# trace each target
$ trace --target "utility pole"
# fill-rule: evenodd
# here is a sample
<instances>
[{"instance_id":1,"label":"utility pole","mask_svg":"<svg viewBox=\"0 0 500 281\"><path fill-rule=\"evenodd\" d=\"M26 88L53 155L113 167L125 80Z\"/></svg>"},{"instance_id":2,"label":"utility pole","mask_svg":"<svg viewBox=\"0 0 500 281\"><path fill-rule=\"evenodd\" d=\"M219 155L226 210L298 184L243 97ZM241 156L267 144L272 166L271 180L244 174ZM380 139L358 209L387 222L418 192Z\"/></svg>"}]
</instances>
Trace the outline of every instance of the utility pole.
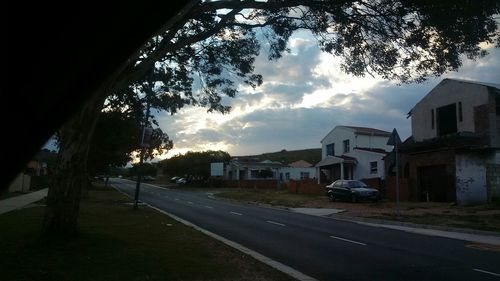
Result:
<instances>
[{"instance_id":1,"label":"utility pole","mask_svg":"<svg viewBox=\"0 0 500 281\"><path fill-rule=\"evenodd\" d=\"M142 171L145 153L146 145L144 142L144 140L146 132L146 127L148 124L148 119L150 111L150 107L149 98L148 100L146 96L147 101L146 106L146 111L145 120L142 132L141 141L141 147L140 158L137 173L136 189L135 191L134 204L133 208L136 210L138 209L138 205L140 188L142 175Z\"/></svg>"},{"instance_id":2,"label":"utility pole","mask_svg":"<svg viewBox=\"0 0 500 281\"><path fill-rule=\"evenodd\" d=\"M392 133L388 140L387 145L393 145L394 147L395 158L396 174L396 214L400 217L399 198L399 163L398 146L402 143L400 138L395 128L394 128Z\"/></svg>"}]
</instances>

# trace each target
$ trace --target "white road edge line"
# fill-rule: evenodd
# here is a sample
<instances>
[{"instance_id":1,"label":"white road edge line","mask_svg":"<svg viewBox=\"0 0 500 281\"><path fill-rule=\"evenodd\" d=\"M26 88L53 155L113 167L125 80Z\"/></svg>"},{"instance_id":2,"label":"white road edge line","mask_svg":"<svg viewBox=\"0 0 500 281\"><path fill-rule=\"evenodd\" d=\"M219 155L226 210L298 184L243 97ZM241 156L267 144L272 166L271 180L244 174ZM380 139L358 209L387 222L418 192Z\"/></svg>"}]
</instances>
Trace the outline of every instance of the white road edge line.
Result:
<instances>
[{"instance_id":1,"label":"white road edge line","mask_svg":"<svg viewBox=\"0 0 500 281\"><path fill-rule=\"evenodd\" d=\"M193 204L193 202L189 201L186 202L189 204Z\"/></svg>"},{"instance_id":2,"label":"white road edge line","mask_svg":"<svg viewBox=\"0 0 500 281\"><path fill-rule=\"evenodd\" d=\"M179 198L175 198L176 201L179 201Z\"/></svg>"},{"instance_id":3,"label":"white road edge line","mask_svg":"<svg viewBox=\"0 0 500 281\"><path fill-rule=\"evenodd\" d=\"M487 271L479 269L473 269L473 271L481 272L482 273L489 274L495 276L500 277L500 274Z\"/></svg>"},{"instance_id":4,"label":"white road edge line","mask_svg":"<svg viewBox=\"0 0 500 281\"><path fill-rule=\"evenodd\" d=\"M146 203L145 204L151 208L156 210L166 215L183 224L191 227L231 247L254 258L259 261L272 267L300 281L320 281L303 273L288 266L263 255L244 246L235 242L218 235L202 228L192 223L163 210ZM129 197L127 194L123 192L118 188L113 185L110 185L123 194Z\"/></svg>"},{"instance_id":5,"label":"white road edge line","mask_svg":"<svg viewBox=\"0 0 500 281\"><path fill-rule=\"evenodd\" d=\"M367 244L360 242L355 241L343 238L334 236L330 236L330 238L336 239L352 243L361 245L366 246Z\"/></svg>"},{"instance_id":6,"label":"white road edge line","mask_svg":"<svg viewBox=\"0 0 500 281\"><path fill-rule=\"evenodd\" d=\"M242 216L242 214L240 213L235 212L231 211L229 212L232 214Z\"/></svg>"},{"instance_id":7,"label":"white road edge line","mask_svg":"<svg viewBox=\"0 0 500 281\"><path fill-rule=\"evenodd\" d=\"M287 226L284 224L272 221L266 221L267 223L283 226Z\"/></svg>"},{"instance_id":8,"label":"white road edge line","mask_svg":"<svg viewBox=\"0 0 500 281\"><path fill-rule=\"evenodd\" d=\"M213 207L209 206L205 206L206 208L213 209Z\"/></svg>"}]
</instances>

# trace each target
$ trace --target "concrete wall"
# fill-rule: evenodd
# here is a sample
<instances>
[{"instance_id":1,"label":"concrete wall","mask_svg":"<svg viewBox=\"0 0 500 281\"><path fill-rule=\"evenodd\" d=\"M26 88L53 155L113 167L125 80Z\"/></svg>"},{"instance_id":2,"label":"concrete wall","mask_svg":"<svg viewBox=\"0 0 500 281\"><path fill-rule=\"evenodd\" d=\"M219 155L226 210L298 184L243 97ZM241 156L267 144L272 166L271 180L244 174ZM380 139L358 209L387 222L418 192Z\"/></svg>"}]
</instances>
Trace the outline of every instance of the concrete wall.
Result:
<instances>
[{"instance_id":1,"label":"concrete wall","mask_svg":"<svg viewBox=\"0 0 500 281\"><path fill-rule=\"evenodd\" d=\"M486 169L486 156L473 154L456 154L455 158L456 168L456 199L458 204L484 203L487 202L487 192Z\"/></svg>"},{"instance_id":2,"label":"concrete wall","mask_svg":"<svg viewBox=\"0 0 500 281\"><path fill-rule=\"evenodd\" d=\"M421 141L433 138L437 136L437 122L432 130L432 126L431 109L434 109L434 118L436 119L437 113L436 109L440 107L454 103L457 103L457 130L460 132L475 132L474 119L474 107L479 105L488 103L488 92L487 87L480 85L451 80L444 80L434 88L419 102L415 106L412 110L412 135L415 141ZM463 122L458 121L458 102L462 103Z\"/></svg>"}]
</instances>

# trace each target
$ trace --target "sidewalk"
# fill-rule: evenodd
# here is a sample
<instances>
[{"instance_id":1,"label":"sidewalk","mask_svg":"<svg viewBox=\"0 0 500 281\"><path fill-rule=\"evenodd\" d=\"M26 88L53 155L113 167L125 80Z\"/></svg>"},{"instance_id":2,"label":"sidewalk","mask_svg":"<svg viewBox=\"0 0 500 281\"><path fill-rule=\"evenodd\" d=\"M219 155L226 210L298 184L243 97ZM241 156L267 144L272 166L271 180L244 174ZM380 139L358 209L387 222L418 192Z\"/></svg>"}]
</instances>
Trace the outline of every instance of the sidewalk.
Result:
<instances>
[{"instance_id":1,"label":"sidewalk","mask_svg":"<svg viewBox=\"0 0 500 281\"><path fill-rule=\"evenodd\" d=\"M41 190L27 194L14 197L3 200L0 200L0 214L6 213L13 210L21 208L34 202L38 201L42 199L47 195L48 189L49 188L46 188Z\"/></svg>"},{"instance_id":2,"label":"sidewalk","mask_svg":"<svg viewBox=\"0 0 500 281\"><path fill-rule=\"evenodd\" d=\"M496 232L457 228L433 225L426 225L404 222L392 221L377 219L354 217L346 215L335 215L342 212L344 210L338 209L328 209L306 208L287 208L291 211L310 215L326 217L338 220L350 221L356 223L376 227L380 227L414 233L431 236L435 236L456 239L465 241L495 245L500 247L500 234L496 233Z\"/></svg>"}]
</instances>

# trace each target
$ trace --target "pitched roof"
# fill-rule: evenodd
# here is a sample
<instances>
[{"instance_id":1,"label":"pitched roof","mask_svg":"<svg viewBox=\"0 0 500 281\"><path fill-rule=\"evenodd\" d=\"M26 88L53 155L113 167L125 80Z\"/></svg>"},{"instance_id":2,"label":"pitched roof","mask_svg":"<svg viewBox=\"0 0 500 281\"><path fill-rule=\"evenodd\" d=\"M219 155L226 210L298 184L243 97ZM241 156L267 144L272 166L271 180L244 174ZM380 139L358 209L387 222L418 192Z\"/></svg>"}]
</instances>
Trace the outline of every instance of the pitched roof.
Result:
<instances>
[{"instance_id":1,"label":"pitched roof","mask_svg":"<svg viewBox=\"0 0 500 281\"><path fill-rule=\"evenodd\" d=\"M377 153L385 154L388 152L383 149L379 148L372 148L358 147L353 148L359 150L374 152Z\"/></svg>"},{"instance_id":2,"label":"pitched roof","mask_svg":"<svg viewBox=\"0 0 500 281\"><path fill-rule=\"evenodd\" d=\"M330 135L336 128L343 128L348 129L354 131L355 134L364 135L368 135L379 136L388 137L392 134L389 132L378 129L366 127L349 126L341 125L337 125L327 134L323 138L321 141L322 142L324 141L326 137Z\"/></svg>"},{"instance_id":3,"label":"pitched roof","mask_svg":"<svg viewBox=\"0 0 500 281\"><path fill-rule=\"evenodd\" d=\"M310 163L306 161L302 160L298 160L298 161L293 162L289 164L290 167L307 168L314 166Z\"/></svg>"},{"instance_id":4,"label":"pitched roof","mask_svg":"<svg viewBox=\"0 0 500 281\"><path fill-rule=\"evenodd\" d=\"M366 127L345 126L344 126L341 127L345 127L353 129L357 134L373 135L386 136L390 136L391 133L389 132L378 129Z\"/></svg>"},{"instance_id":5,"label":"pitched roof","mask_svg":"<svg viewBox=\"0 0 500 281\"><path fill-rule=\"evenodd\" d=\"M329 156L331 155L327 156L315 165L315 167L329 166L330 165L341 163L357 163L357 159L355 157L345 156L347 155L335 156Z\"/></svg>"}]
</instances>

